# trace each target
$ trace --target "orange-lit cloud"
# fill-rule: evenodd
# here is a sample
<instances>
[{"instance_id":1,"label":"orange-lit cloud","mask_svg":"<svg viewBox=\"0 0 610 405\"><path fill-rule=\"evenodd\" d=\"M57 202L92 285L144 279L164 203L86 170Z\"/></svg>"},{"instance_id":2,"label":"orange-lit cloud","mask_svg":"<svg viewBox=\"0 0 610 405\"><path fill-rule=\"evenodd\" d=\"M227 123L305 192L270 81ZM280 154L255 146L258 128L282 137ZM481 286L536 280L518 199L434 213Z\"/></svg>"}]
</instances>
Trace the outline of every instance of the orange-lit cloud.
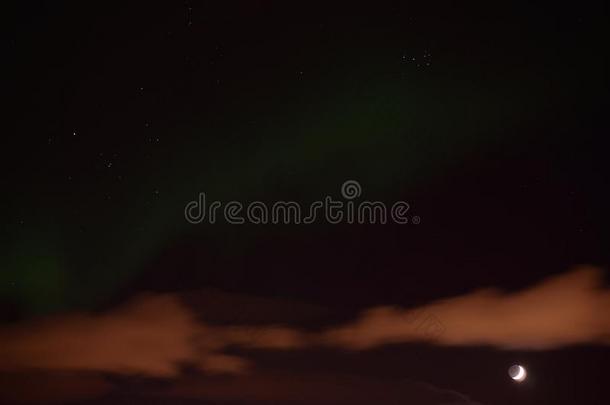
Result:
<instances>
[{"instance_id":1,"label":"orange-lit cloud","mask_svg":"<svg viewBox=\"0 0 610 405\"><path fill-rule=\"evenodd\" d=\"M178 364L197 357L196 350L191 343L198 326L191 313L172 296L148 296L136 300L124 307L110 313L99 316L80 314L47 319L40 322L22 325L4 331L0 336L0 367L4 369L33 369L86 370L169 376L176 374Z\"/></svg>"},{"instance_id":2,"label":"orange-lit cloud","mask_svg":"<svg viewBox=\"0 0 610 405\"><path fill-rule=\"evenodd\" d=\"M605 344L610 342L610 291L602 286L601 272L592 268L583 268L544 281L525 290L508 294L492 290L482 290L461 296L439 300L418 308L377 307L367 310L353 322L327 329L317 333L308 333L278 324L251 325L245 324L211 325L202 321L190 306L174 295L152 295L142 296L119 308L103 314L77 314L21 324L0 330L0 371L85 371L170 378L178 376L185 365L194 366L209 374L242 374L251 366L246 357L229 354L227 349L296 350L302 348L321 346L361 350L389 344L423 341L438 345L486 345L504 349L545 350L573 344Z\"/></svg>"},{"instance_id":3,"label":"orange-lit cloud","mask_svg":"<svg viewBox=\"0 0 610 405\"><path fill-rule=\"evenodd\" d=\"M442 345L485 345L506 349L522 349L541 350L576 344L610 344L610 290L603 287L601 270L593 268L581 268L574 271L545 280L538 284L522 291L507 294L493 289L480 290L461 296L439 300L419 308L407 310L394 307L378 307L366 311L354 322L327 330L321 338L322 343L352 349L365 349L387 344L421 341Z\"/></svg>"},{"instance_id":4,"label":"orange-lit cloud","mask_svg":"<svg viewBox=\"0 0 610 405\"><path fill-rule=\"evenodd\" d=\"M0 330L0 371L25 370L97 371L121 374L137 374L159 377L172 377L178 374L182 365L194 365L209 373L239 373L246 370L248 363L245 359L221 353L226 347L235 346L274 349L297 348L301 343L296 332L277 326L256 327L230 326L222 327L205 325L197 320L195 314L174 295L146 295L138 298L117 310L101 315L78 314L53 318Z\"/></svg>"}]
</instances>

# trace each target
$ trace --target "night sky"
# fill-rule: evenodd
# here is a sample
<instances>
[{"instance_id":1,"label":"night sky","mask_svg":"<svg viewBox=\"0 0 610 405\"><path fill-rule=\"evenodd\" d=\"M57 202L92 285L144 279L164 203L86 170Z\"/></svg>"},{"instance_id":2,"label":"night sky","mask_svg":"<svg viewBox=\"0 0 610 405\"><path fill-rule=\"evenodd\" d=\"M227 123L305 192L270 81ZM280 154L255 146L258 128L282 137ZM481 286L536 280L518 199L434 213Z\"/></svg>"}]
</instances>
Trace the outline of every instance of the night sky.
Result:
<instances>
[{"instance_id":1,"label":"night sky","mask_svg":"<svg viewBox=\"0 0 610 405\"><path fill-rule=\"evenodd\" d=\"M430 404L610 404L607 381L610 376L610 173L608 162L608 10L604 2L513 4L509 2L372 2L366 5L265 1L160 1L124 4L30 1L5 9L9 28L2 38L6 112L2 141L0 279L0 403L13 404ZM409 203L409 223L269 224L188 223L184 208L203 191L211 200L249 202L293 201L305 206L330 196L340 201L343 183L357 180L364 200ZM506 370L521 363L529 374L522 384L511 380Z\"/></svg>"}]
</instances>

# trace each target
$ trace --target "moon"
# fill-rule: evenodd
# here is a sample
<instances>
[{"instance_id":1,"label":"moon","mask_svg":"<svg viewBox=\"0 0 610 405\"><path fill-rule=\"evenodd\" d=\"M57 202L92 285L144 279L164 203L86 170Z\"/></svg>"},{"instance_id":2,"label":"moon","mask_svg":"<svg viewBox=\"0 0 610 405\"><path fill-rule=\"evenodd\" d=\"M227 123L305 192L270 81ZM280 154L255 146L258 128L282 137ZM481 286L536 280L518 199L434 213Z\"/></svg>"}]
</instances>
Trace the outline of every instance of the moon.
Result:
<instances>
[{"instance_id":1,"label":"moon","mask_svg":"<svg viewBox=\"0 0 610 405\"><path fill-rule=\"evenodd\" d=\"M527 375L526 369L523 366L519 365L514 365L509 368L508 373L509 375L514 381L521 382L525 380Z\"/></svg>"}]
</instances>

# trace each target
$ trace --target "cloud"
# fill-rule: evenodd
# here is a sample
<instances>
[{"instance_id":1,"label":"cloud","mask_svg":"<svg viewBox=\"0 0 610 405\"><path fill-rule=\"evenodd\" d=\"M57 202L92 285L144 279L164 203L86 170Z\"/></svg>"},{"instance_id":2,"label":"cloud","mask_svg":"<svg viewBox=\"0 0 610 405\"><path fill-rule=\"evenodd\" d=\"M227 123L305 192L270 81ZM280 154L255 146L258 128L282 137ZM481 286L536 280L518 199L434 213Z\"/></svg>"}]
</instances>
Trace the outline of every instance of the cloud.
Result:
<instances>
[{"instance_id":1,"label":"cloud","mask_svg":"<svg viewBox=\"0 0 610 405\"><path fill-rule=\"evenodd\" d=\"M116 373L140 373L157 376L171 376L177 374L177 364L194 358L197 354L194 346L191 342L197 330L198 326L191 313L173 296L147 296L136 299L125 306L107 314L99 315L78 314L53 318L17 326L3 331L0 335L0 369L30 369L83 370L100 371Z\"/></svg>"},{"instance_id":2,"label":"cloud","mask_svg":"<svg viewBox=\"0 0 610 405\"><path fill-rule=\"evenodd\" d=\"M356 321L326 330L319 339L324 344L351 349L366 349L388 344L422 341L440 345L462 346L469 345L483 345L506 349L519 349L542 350L577 344L610 344L610 290L603 287L602 272L596 268L582 267L571 272L545 280L534 286L515 293L504 293L491 289L480 290L461 296L443 299L421 307L407 310L395 307L377 307L364 311Z\"/></svg>"},{"instance_id":3,"label":"cloud","mask_svg":"<svg viewBox=\"0 0 610 405\"><path fill-rule=\"evenodd\" d=\"M573 344L606 344L610 342L610 291L602 286L601 271L591 268L581 268L569 273L548 279L525 290L508 294L493 290L482 290L461 296L439 300L418 308L377 307L366 310L353 322L328 328L319 332L306 332L277 323L249 324L245 321L235 324L212 324L201 319L199 312L175 295L142 295L123 306L103 314L74 314L30 322L0 329L0 371L10 372L37 371L82 371L170 378L179 376L185 366L196 367L208 374L239 374L247 372L252 365L245 356L230 354L231 349L250 350L294 350L319 346L363 350L389 344L423 341L438 345L483 345L506 349L546 350Z\"/></svg>"},{"instance_id":4,"label":"cloud","mask_svg":"<svg viewBox=\"0 0 610 405\"><path fill-rule=\"evenodd\" d=\"M303 344L295 331L275 325L257 327L235 326L210 326L198 320L194 312L175 295L144 295L113 311L102 315L78 314L57 317L23 324L0 330L0 371L27 370L94 371L129 375L136 374L155 377L176 377L184 365L193 365L209 373L240 373L247 369L248 363L245 359L222 353L228 347L236 346L249 348L282 349L296 348Z\"/></svg>"}]
</instances>

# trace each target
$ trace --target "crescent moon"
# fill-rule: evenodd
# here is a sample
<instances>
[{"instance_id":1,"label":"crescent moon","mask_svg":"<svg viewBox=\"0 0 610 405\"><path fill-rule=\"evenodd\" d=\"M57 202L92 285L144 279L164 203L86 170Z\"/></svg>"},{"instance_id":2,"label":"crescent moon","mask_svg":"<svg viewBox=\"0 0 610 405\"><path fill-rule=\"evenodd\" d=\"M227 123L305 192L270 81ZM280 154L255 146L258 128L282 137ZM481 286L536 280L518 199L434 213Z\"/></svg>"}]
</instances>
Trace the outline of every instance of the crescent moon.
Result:
<instances>
[{"instance_id":1,"label":"crescent moon","mask_svg":"<svg viewBox=\"0 0 610 405\"><path fill-rule=\"evenodd\" d=\"M525 370L522 366L518 366L519 371L518 372L513 378L513 380L520 382L524 380L527 374Z\"/></svg>"}]
</instances>

